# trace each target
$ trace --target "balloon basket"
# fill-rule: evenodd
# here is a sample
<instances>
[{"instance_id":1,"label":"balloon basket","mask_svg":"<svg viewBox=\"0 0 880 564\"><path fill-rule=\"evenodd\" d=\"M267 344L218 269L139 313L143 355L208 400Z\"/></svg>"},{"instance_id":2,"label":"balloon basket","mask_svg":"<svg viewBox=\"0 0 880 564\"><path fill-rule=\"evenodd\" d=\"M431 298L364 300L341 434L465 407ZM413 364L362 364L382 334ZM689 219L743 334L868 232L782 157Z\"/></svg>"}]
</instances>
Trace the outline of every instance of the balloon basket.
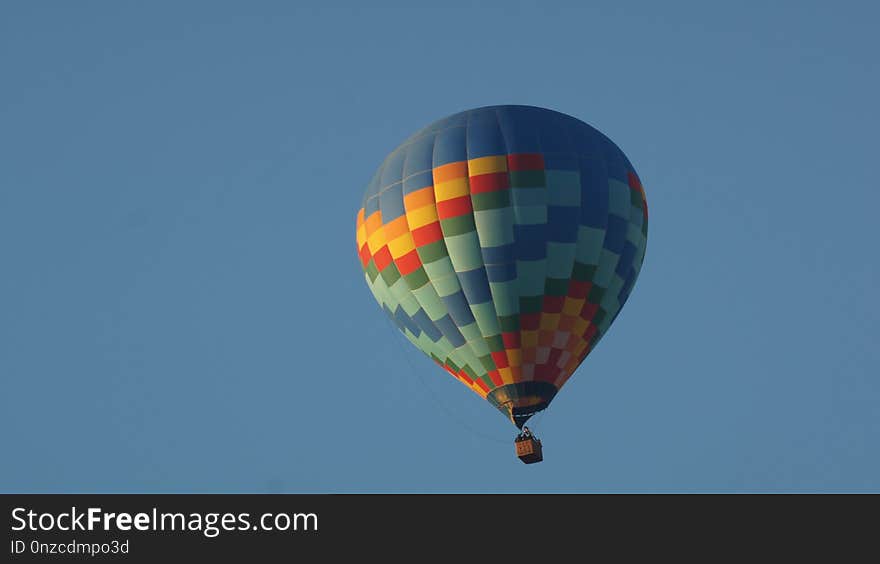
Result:
<instances>
[{"instance_id":1,"label":"balloon basket","mask_svg":"<svg viewBox=\"0 0 880 564\"><path fill-rule=\"evenodd\" d=\"M541 442L539 439L532 437L519 437L515 440L516 452L517 456L524 464L531 464L543 461L542 446Z\"/></svg>"}]
</instances>

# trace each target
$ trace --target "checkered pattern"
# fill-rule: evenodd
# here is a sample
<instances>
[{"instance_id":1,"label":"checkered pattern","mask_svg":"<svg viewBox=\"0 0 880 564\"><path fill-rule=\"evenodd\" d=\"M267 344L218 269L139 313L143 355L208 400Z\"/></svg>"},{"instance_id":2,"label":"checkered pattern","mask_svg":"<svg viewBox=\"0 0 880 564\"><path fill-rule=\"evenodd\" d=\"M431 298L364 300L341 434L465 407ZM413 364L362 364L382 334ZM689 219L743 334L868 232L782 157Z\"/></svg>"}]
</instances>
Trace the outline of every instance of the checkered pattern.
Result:
<instances>
[{"instance_id":1,"label":"checkered pattern","mask_svg":"<svg viewBox=\"0 0 880 564\"><path fill-rule=\"evenodd\" d=\"M357 246L368 284L375 298L408 339L443 368L484 398L499 387L533 381L547 382L559 390L608 329L631 293L645 255L648 217L645 193L634 168L616 145L588 124L558 112L528 106L495 106L455 114L417 132L386 158L367 188L362 207L357 216ZM521 408L538 400L513 393L513 405ZM511 405L499 406L510 415Z\"/></svg>"}]
</instances>

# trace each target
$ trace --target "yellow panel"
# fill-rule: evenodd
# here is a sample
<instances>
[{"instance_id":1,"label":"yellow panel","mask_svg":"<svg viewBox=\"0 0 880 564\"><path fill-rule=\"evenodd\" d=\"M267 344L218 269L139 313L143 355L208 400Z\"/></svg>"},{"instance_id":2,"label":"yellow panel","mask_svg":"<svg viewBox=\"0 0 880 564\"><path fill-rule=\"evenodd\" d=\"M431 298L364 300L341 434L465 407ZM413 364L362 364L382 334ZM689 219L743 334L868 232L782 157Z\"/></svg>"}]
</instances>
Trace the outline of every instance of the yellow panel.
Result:
<instances>
[{"instance_id":1,"label":"yellow panel","mask_svg":"<svg viewBox=\"0 0 880 564\"><path fill-rule=\"evenodd\" d=\"M511 367L521 366L522 360L521 349L517 348L518 349L507 349L506 353Z\"/></svg>"},{"instance_id":2,"label":"yellow panel","mask_svg":"<svg viewBox=\"0 0 880 564\"><path fill-rule=\"evenodd\" d=\"M385 225L384 229L386 237L389 241L397 238L403 234L409 233L409 228L406 216L400 216Z\"/></svg>"},{"instance_id":3,"label":"yellow panel","mask_svg":"<svg viewBox=\"0 0 880 564\"><path fill-rule=\"evenodd\" d=\"M407 212L406 218L411 230L414 230L425 225L438 221L438 217L435 205L427 205L419 209Z\"/></svg>"},{"instance_id":4,"label":"yellow panel","mask_svg":"<svg viewBox=\"0 0 880 564\"><path fill-rule=\"evenodd\" d=\"M367 241L368 247L371 253L375 255L386 243L386 238L384 233L384 229L380 226L376 231L369 236Z\"/></svg>"},{"instance_id":5,"label":"yellow panel","mask_svg":"<svg viewBox=\"0 0 880 564\"><path fill-rule=\"evenodd\" d=\"M476 384L472 384L474 385L470 385L471 389L483 398L486 398L487 394L481 387Z\"/></svg>"},{"instance_id":6,"label":"yellow panel","mask_svg":"<svg viewBox=\"0 0 880 564\"><path fill-rule=\"evenodd\" d=\"M579 315L582 309L585 302L585 298L577 299L570 297L566 297L563 306L562 312L566 315L575 316Z\"/></svg>"},{"instance_id":7,"label":"yellow panel","mask_svg":"<svg viewBox=\"0 0 880 564\"><path fill-rule=\"evenodd\" d=\"M381 226L382 222L381 211L376 211L367 218L365 222L367 234L368 237L377 229Z\"/></svg>"},{"instance_id":8,"label":"yellow panel","mask_svg":"<svg viewBox=\"0 0 880 564\"><path fill-rule=\"evenodd\" d=\"M558 326L561 315L557 313L542 313L540 321L540 329L548 330L551 331L555 330Z\"/></svg>"},{"instance_id":9,"label":"yellow panel","mask_svg":"<svg viewBox=\"0 0 880 564\"><path fill-rule=\"evenodd\" d=\"M459 161L440 166L433 169L433 179L435 184L458 178L466 178L468 175L468 161Z\"/></svg>"},{"instance_id":10,"label":"yellow panel","mask_svg":"<svg viewBox=\"0 0 880 564\"><path fill-rule=\"evenodd\" d=\"M490 156L473 159L468 161L468 167L470 176L475 176L483 174L502 172L507 172L507 157L506 156Z\"/></svg>"},{"instance_id":11,"label":"yellow panel","mask_svg":"<svg viewBox=\"0 0 880 564\"><path fill-rule=\"evenodd\" d=\"M583 319L579 317L575 322L571 332L579 336L583 336L586 330L589 325L589 321Z\"/></svg>"},{"instance_id":12,"label":"yellow panel","mask_svg":"<svg viewBox=\"0 0 880 564\"><path fill-rule=\"evenodd\" d=\"M360 250L363 246L366 241L366 226L362 223L357 227L356 237L358 250Z\"/></svg>"},{"instance_id":13,"label":"yellow panel","mask_svg":"<svg viewBox=\"0 0 880 564\"><path fill-rule=\"evenodd\" d=\"M414 249L415 249L415 245L410 233L406 233L388 243L388 247L391 254L394 259L398 259Z\"/></svg>"},{"instance_id":14,"label":"yellow panel","mask_svg":"<svg viewBox=\"0 0 880 564\"><path fill-rule=\"evenodd\" d=\"M468 195L470 193L468 180L465 178L461 178L439 183L434 186L434 194L437 202L444 201L459 197Z\"/></svg>"},{"instance_id":15,"label":"yellow panel","mask_svg":"<svg viewBox=\"0 0 880 564\"><path fill-rule=\"evenodd\" d=\"M514 382L511 368L501 368L498 370L504 384L513 384Z\"/></svg>"},{"instance_id":16,"label":"yellow panel","mask_svg":"<svg viewBox=\"0 0 880 564\"><path fill-rule=\"evenodd\" d=\"M426 205L435 203L434 196L434 190L432 186L430 186L415 191L404 196L404 206L407 211L418 209Z\"/></svg>"},{"instance_id":17,"label":"yellow panel","mask_svg":"<svg viewBox=\"0 0 880 564\"><path fill-rule=\"evenodd\" d=\"M522 348L532 348L537 346L538 340L538 331L522 331L521 336Z\"/></svg>"}]
</instances>

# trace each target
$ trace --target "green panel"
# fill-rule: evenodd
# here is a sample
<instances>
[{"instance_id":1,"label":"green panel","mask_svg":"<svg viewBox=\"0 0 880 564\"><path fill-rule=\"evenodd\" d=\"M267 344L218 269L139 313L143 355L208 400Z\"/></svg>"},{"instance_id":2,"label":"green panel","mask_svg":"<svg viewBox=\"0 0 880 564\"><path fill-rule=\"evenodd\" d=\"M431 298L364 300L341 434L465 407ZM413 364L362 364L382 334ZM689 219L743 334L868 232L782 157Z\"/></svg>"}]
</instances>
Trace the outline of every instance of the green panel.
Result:
<instances>
[{"instance_id":1,"label":"green panel","mask_svg":"<svg viewBox=\"0 0 880 564\"><path fill-rule=\"evenodd\" d=\"M641 193L637 190L630 189L630 202L632 207L636 208L641 209L642 205L642 200Z\"/></svg>"},{"instance_id":2,"label":"green panel","mask_svg":"<svg viewBox=\"0 0 880 564\"><path fill-rule=\"evenodd\" d=\"M537 313L541 311L543 307L543 295L535 295L531 296L520 296L520 311L522 314Z\"/></svg>"},{"instance_id":3,"label":"green panel","mask_svg":"<svg viewBox=\"0 0 880 564\"><path fill-rule=\"evenodd\" d=\"M591 303L596 304L601 304L602 300L604 296L605 292L604 288L594 285L590 290L587 296L587 300Z\"/></svg>"},{"instance_id":4,"label":"green panel","mask_svg":"<svg viewBox=\"0 0 880 564\"><path fill-rule=\"evenodd\" d=\"M503 340L500 334L496 334L485 338L487 345L492 352L496 352L504 350L504 345Z\"/></svg>"},{"instance_id":5,"label":"green panel","mask_svg":"<svg viewBox=\"0 0 880 564\"><path fill-rule=\"evenodd\" d=\"M589 264L598 264L599 260L599 256L603 247L605 235L605 230L586 226L579 226L578 234L576 260L582 263Z\"/></svg>"},{"instance_id":6,"label":"green panel","mask_svg":"<svg viewBox=\"0 0 880 564\"><path fill-rule=\"evenodd\" d=\"M641 208L630 207L629 223L636 225L640 230L644 222L644 216Z\"/></svg>"},{"instance_id":7,"label":"green panel","mask_svg":"<svg viewBox=\"0 0 880 564\"><path fill-rule=\"evenodd\" d=\"M417 248L418 255L423 265L426 265L447 256L448 255L444 241L442 239Z\"/></svg>"},{"instance_id":8,"label":"green panel","mask_svg":"<svg viewBox=\"0 0 880 564\"><path fill-rule=\"evenodd\" d=\"M599 267L595 276L595 282L601 286L606 287L610 284L611 278L617 265L619 259L619 255L603 248L599 258Z\"/></svg>"},{"instance_id":9,"label":"green panel","mask_svg":"<svg viewBox=\"0 0 880 564\"><path fill-rule=\"evenodd\" d=\"M578 281L593 281L597 267L593 264L586 264L576 261L573 266L571 278Z\"/></svg>"},{"instance_id":10,"label":"green panel","mask_svg":"<svg viewBox=\"0 0 880 564\"><path fill-rule=\"evenodd\" d=\"M528 171L510 171L509 174L510 184L511 188L521 188L544 187L546 184L545 170L530 170Z\"/></svg>"},{"instance_id":11,"label":"green panel","mask_svg":"<svg viewBox=\"0 0 880 564\"><path fill-rule=\"evenodd\" d=\"M546 276L549 278L569 278L571 273L577 249L576 244L572 243L547 242L547 269Z\"/></svg>"},{"instance_id":12,"label":"green panel","mask_svg":"<svg viewBox=\"0 0 880 564\"><path fill-rule=\"evenodd\" d=\"M472 214L466 214L459 216L441 220L440 221L441 228L443 235L447 238L475 231L476 228L474 222Z\"/></svg>"},{"instance_id":13,"label":"green panel","mask_svg":"<svg viewBox=\"0 0 880 564\"><path fill-rule=\"evenodd\" d=\"M479 379L479 376L470 365L465 365L462 369L465 373L466 374L473 380Z\"/></svg>"},{"instance_id":14,"label":"green panel","mask_svg":"<svg viewBox=\"0 0 880 564\"><path fill-rule=\"evenodd\" d=\"M432 321L436 321L448 314L447 308L439 298L434 286L429 284L413 291L413 294L425 312Z\"/></svg>"},{"instance_id":15,"label":"green panel","mask_svg":"<svg viewBox=\"0 0 880 564\"><path fill-rule=\"evenodd\" d=\"M385 282L389 287L391 286L401 278L400 274L394 263L390 263L384 270L380 272L380 274Z\"/></svg>"},{"instance_id":16,"label":"green panel","mask_svg":"<svg viewBox=\"0 0 880 564\"><path fill-rule=\"evenodd\" d=\"M415 290L426 285L428 281L428 276L423 267L420 267L404 277L407 283L411 289Z\"/></svg>"},{"instance_id":17,"label":"green panel","mask_svg":"<svg viewBox=\"0 0 880 564\"><path fill-rule=\"evenodd\" d=\"M520 329L519 315L511 315L509 316L499 317L499 322L501 329L502 333L518 332Z\"/></svg>"},{"instance_id":18,"label":"green panel","mask_svg":"<svg viewBox=\"0 0 880 564\"><path fill-rule=\"evenodd\" d=\"M482 335L476 322L474 322L459 328L466 341L478 341L482 342Z\"/></svg>"},{"instance_id":19,"label":"green panel","mask_svg":"<svg viewBox=\"0 0 880 564\"><path fill-rule=\"evenodd\" d=\"M552 205L580 207L581 203L581 196L580 175L579 171L546 170L546 178L549 195L549 199L548 203Z\"/></svg>"},{"instance_id":20,"label":"green panel","mask_svg":"<svg viewBox=\"0 0 880 564\"><path fill-rule=\"evenodd\" d=\"M498 369L494 361L487 351L487 354L480 356L479 359L484 369L488 371ZM489 349L488 346L484 341L482 344L488 352ZM492 383L491 386L495 386Z\"/></svg>"},{"instance_id":21,"label":"green panel","mask_svg":"<svg viewBox=\"0 0 880 564\"><path fill-rule=\"evenodd\" d=\"M615 274L606 290L602 300L600 304L602 308L611 313L616 312L619 308L619 303L618 298L620 291L623 287L624 281L619 275Z\"/></svg>"},{"instance_id":22,"label":"green panel","mask_svg":"<svg viewBox=\"0 0 880 564\"><path fill-rule=\"evenodd\" d=\"M600 334L604 335L607 331L611 323L613 322L614 318L613 314L611 312L607 312L605 316L598 324L597 330Z\"/></svg>"},{"instance_id":23,"label":"green panel","mask_svg":"<svg viewBox=\"0 0 880 564\"><path fill-rule=\"evenodd\" d=\"M546 259L532 261L517 261L518 285L520 296L534 296L543 294L546 269Z\"/></svg>"},{"instance_id":24,"label":"green panel","mask_svg":"<svg viewBox=\"0 0 880 564\"><path fill-rule=\"evenodd\" d=\"M376 267L375 262L371 259L368 263L366 269L365 267L365 272L368 278L372 282L377 278L379 274L378 268Z\"/></svg>"},{"instance_id":25,"label":"green panel","mask_svg":"<svg viewBox=\"0 0 880 564\"><path fill-rule=\"evenodd\" d=\"M474 211L474 218L480 242L480 246L485 248L506 245L514 242L513 225L513 212L510 207L498 209L478 211Z\"/></svg>"},{"instance_id":26,"label":"green panel","mask_svg":"<svg viewBox=\"0 0 880 564\"><path fill-rule=\"evenodd\" d=\"M472 270L483 266L482 256L480 250L478 238L476 231L464 234L450 237L445 237L446 245L456 271L460 272Z\"/></svg>"},{"instance_id":27,"label":"green panel","mask_svg":"<svg viewBox=\"0 0 880 564\"><path fill-rule=\"evenodd\" d=\"M491 379L488 375L484 374L482 375L481 375L479 379L490 389L492 389L495 385L491 380Z\"/></svg>"},{"instance_id":28,"label":"green panel","mask_svg":"<svg viewBox=\"0 0 880 564\"><path fill-rule=\"evenodd\" d=\"M548 277L545 282L545 295L556 296L565 296L568 292L570 282L568 278L550 278Z\"/></svg>"},{"instance_id":29,"label":"green panel","mask_svg":"<svg viewBox=\"0 0 880 564\"><path fill-rule=\"evenodd\" d=\"M471 304L470 307L472 312L483 336L496 334L500 332L500 327L497 318L493 302L479 304Z\"/></svg>"},{"instance_id":30,"label":"green panel","mask_svg":"<svg viewBox=\"0 0 880 564\"><path fill-rule=\"evenodd\" d=\"M630 208L631 204L629 195L631 190L628 185L615 179L608 179L609 193L609 213L613 214L625 219L629 219Z\"/></svg>"},{"instance_id":31,"label":"green panel","mask_svg":"<svg viewBox=\"0 0 880 564\"><path fill-rule=\"evenodd\" d=\"M546 224L548 219L546 206L525 206L515 205L514 210L515 220L518 225L531 225Z\"/></svg>"},{"instance_id":32,"label":"green panel","mask_svg":"<svg viewBox=\"0 0 880 564\"><path fill-rule=\"evenodd\" d=\"M453 274L454 270L452 262L450 257L445 256L433 262L424 264L423 267L430 279L433 280Z\"/></svg>"},{"instance_id":33,"label":"green panel","mask_svg":"<svg viewBox=\"0 0 880 564\"><path fill-rule=\"evenodd\" d=\"M499 316L515 315L519 311L518 298L518 292L515 281L509 281L505 282L490 282L489 287L496 313Z\"/></svg>"},{"instance_id":34,"label":"green panel","mask_svg":"<svg viewBox=\"0 0 880 564\"><path fill-rule=\"evenodd\" d=\"M471 195L473 210L484 210L510 207L510 195L508 190L499 190L501 191L488 192Z\"/></svg>"},{"instance_id":35,"label":"green panel","mask_svg":"<svg viewBox=\"0 0 880 564\"><path fill-rule=\"evenodd\" d=\"M639 248L644 242L645 238L641 231L640 227L635 224L629 223L627 230L627 240L633 243L636 248Z\"/></svg>"},{"instance_id":36,"label":"green panel","mask_svg":"<svg viewBox=\"0 0 880 564\"><path fill-rule=\"evenodd\" d=\"M489 349L484 339L481 334L478 338L469 340L468 339L467 344L478 358L483 357L489 354Z\"/></svg>"},{"instance_id":37,"label":"green panel","mask_svg":"<svg viewBox=\"0 0 880 564\"><path fill-rule=\"evenodd\" d=\"M461 289L457 276L453 273L453 274L436 278L431 277L431 282L437 293L440 297L444 297L452 295L460 291Z\"/></svg>"},{"instance_id":38,"label":"green panel","mask_svg":"<svg viewBox=\"0 0 880 564\"><path fill-rule=\"evenodd\" d=\"M390 287L390 292L400 304L406 313L411 317L417 313L421 308L405 281L401 277L394 285Z\"/></svg>"}]
</instances>

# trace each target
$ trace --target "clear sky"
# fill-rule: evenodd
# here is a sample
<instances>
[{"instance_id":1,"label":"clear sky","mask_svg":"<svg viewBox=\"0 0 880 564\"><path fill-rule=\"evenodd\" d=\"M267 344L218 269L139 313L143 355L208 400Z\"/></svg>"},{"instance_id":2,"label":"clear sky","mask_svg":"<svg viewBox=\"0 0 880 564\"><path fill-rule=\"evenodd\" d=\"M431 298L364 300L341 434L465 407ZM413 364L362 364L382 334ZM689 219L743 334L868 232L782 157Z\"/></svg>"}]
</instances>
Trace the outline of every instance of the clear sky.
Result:
<instances>
[{"instance_id":1,"label":"clear sky","mask_svg":"<svg viewBox=\"0 0 880 564\"><path fill-rule=\"evenodd\" d=\"M9 492L679 492L880 491L880 323L877 174L880 84L877 4L870 2L504 2L107 2L3 3L0 13L0 489ZM651 214L646 259L634 291L612 328L533 427L545 442L545 462L526 467L514 455L515 428L490 406L416 351L387 321L366 287L356 253L354 219L367 183L385 155L416 129L458 110L506 103L542 106L573 115L602 130L630 157L644 184Z\"/></svg>"}]
</instances>

